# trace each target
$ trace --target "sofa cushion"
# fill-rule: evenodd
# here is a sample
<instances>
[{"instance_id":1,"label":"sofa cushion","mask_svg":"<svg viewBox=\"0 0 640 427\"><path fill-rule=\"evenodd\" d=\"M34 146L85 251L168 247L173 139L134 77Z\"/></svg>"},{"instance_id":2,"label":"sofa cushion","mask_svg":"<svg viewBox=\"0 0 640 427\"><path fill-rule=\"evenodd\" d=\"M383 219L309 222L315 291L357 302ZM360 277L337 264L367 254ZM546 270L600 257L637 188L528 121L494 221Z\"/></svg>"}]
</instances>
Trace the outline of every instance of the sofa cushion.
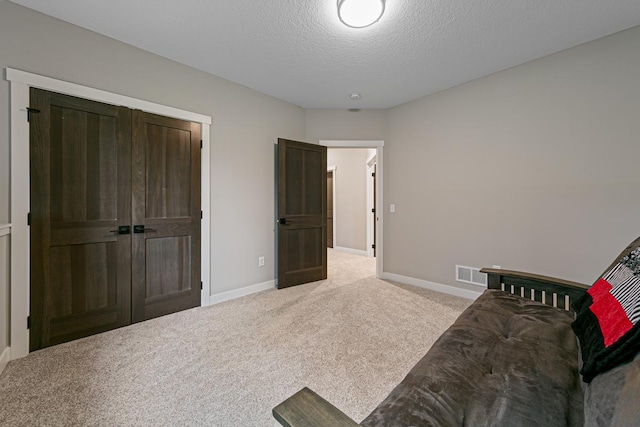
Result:
<instances>
[{"instance_id":1,"label":"sofa cushion","mask_svg":"<svg viewBox=\"0 0 640 427\"><path fill-rule=\"evenodd\" d=\"M570 325L573 317L567 312L497 290L486 290L436 342L429 351L380 405L361 424L365 426L461 426L465 425L578 426L583 425L583 393L578 372L578 347Z\"/></svg>"},{"instance_id":2,"label":"sofa cushion","mask_svg":"<svg viewBox=\"0 0 640 427\"><path fill-rule=\"evenodd\" d=\"M633 362L624 366L628 367L626 375L624 386L621 391L617 400L611 424L610 425L617 427L640 426L640 405L638 405L638 396L640 396L640 354L635 357Z\"/></svg>"},{"instance_id":3,"label":"sofa cushion","mask_svg":"<svg viewBox=\"0 0 640 427\"><path fill-rule=\"evenodd\" d=\"M640 248L636 247L606 271L600 279L574 304L578 316L572 326L580 341L583 363L581 371L585 382L589 382L596 376L632 359L640 349Z\"/></svg>"},{"instance_id":4,"label":"sofa cushion","mask_svg":"<svg viewBox=\"0 0 640 427\"><path fill-rule=\"evenodd\" d=\"M638 396L640 396L640 354L631 363L623 364L595 377L590 383L584 386L585 394L584 404L585 410L585 427L593 427L617 425L624 426L640 426L640 407L637 403Z\"/></svg>"}]
</instances>

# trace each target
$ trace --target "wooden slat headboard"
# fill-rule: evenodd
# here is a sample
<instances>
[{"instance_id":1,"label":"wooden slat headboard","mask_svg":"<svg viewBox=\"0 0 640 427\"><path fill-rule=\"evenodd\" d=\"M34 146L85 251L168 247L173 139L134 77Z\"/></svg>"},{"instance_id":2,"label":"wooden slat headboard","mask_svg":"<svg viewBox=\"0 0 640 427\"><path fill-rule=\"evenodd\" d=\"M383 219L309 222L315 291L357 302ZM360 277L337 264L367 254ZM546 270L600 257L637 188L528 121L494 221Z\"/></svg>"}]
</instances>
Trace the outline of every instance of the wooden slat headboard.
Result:
<instances>
[{"instance_id":1,"label":"wooden slat headboard","mask_svg":"<svg viewBox=\"0 0 640 427\"><path fill-rule=\"evenodd\" d=\"M517 271L498 269L485 268L480 271L488 275L488 288L500 290L555 307L569 311L573 311L571 308L571 303L584 294L590 287L584 284L556 278Z\"/></svg>"}]
</instances>

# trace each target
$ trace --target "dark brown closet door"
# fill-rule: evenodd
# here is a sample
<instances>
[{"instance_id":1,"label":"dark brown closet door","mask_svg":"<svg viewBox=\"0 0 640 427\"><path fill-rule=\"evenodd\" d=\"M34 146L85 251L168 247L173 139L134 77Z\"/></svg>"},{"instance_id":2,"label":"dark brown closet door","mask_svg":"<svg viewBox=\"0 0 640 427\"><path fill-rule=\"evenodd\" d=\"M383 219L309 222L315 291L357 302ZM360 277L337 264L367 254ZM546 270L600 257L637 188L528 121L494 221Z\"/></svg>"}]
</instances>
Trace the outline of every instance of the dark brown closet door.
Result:
<instances>
[{"instance_id":1,"label":"dark brown closet door","mask_svg":"<svg viewBox=\"0 0 640 427\"><path fill-rule=\"evenodd\" d=\"M30 115L31 254L31 311L30 349L34 350L122 326L130 323L131 234L118 234L118 225L130 225L131 194L130 185L131 114L128 109L32 89L30 107L41 111Z\"/></svg>"},{"instance_id":2,"label":"dark brown closet door","mask_svg":"<svg viewBox=\"0 0 640 427\"><path fill-rule=\"evenodd\" d=\"M201 223L200 198L200 124L134 111L133 120L133 235L132 320L136 322L200 305L200 227Z\"/></svg>"}]
</instances>

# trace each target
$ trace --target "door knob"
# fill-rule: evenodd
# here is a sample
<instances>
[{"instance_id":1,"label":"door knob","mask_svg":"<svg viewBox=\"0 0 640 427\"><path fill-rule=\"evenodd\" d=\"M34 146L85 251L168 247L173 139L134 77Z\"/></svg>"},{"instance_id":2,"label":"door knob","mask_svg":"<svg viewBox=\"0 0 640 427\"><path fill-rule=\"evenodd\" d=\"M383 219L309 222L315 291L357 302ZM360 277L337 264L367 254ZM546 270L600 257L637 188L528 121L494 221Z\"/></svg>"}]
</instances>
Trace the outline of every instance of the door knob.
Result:
<instances>
[{"instance_id":1,"label":"door knob","mask_svg":"<svg viewBox=\"0 0 640 427\"><path fill-rule=\"evenodd\" d=\"M143 225L133 225L134 233L138 234L139 233L144 233L147 231L156 231L155 229L151 228L145 228L145 226Z\"/></svg>"},{"instance_id":2,"label":"door knob","mask_svg":"<svg viewBox=\"0 0 640 427\"><path fill-rule=\"evenodd\" d=\"M130 232L130 226L119 226L117 230L110 230L109 232L113 233L122 234L129 234Z\"/></svg>"},{"instance_id":3,"label":"door knob","mask_svg":"<svg viewBox=\"0 0 640 427\"><path fill-rule=\"evenodd\" d=\"M279 224L281 225L285 225L289 224L288 220L285 218L280 218L278 221Z\"/></svg>"}]
</instances>

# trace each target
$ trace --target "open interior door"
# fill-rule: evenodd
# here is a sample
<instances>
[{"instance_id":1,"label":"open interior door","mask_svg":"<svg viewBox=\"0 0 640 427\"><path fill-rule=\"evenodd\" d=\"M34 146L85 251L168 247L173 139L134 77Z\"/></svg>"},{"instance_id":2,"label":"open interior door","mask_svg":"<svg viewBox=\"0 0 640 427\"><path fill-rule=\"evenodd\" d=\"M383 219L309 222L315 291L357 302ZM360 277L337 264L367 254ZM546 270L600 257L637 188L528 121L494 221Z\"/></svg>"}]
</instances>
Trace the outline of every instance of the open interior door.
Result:
<instances>
[{"instance_id":1,"label":"open interior door","mask_svg":"<svg viewBox=\"0 0 640 427\"><path fill-rule=\"evenodd\" d=\"M327 147L283 139L278 139L278 254L278 288L282 288L325 279L327 278Z\"/></svg>"}]
</instances>

